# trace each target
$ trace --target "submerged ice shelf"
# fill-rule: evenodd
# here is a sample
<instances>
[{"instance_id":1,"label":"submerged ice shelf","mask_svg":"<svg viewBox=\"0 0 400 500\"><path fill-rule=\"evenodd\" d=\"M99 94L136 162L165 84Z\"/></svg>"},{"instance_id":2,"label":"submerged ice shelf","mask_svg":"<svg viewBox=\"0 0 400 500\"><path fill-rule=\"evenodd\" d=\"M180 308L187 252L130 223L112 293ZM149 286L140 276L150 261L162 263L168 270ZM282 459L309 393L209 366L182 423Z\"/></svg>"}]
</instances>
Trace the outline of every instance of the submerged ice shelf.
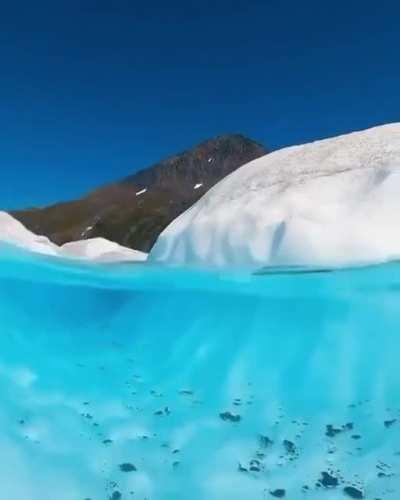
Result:
<instances>
[{"instance_id":1,"label":"submerged ice shelf","mask_svg":"<svg viewBox=\"0 0 400 500\"><path fill-rule=\"evenodd\" d=\"M61 262L8 249L0 258L0 457L0 498L26 500L126 500L194 500L337 499L356 498L398 500L400 485L400 400L398 382L400 312L398 308L400 264L324 273L271 273L260 276L160 268L148 265L103 267Z\"/></svg>"}]
</instances>

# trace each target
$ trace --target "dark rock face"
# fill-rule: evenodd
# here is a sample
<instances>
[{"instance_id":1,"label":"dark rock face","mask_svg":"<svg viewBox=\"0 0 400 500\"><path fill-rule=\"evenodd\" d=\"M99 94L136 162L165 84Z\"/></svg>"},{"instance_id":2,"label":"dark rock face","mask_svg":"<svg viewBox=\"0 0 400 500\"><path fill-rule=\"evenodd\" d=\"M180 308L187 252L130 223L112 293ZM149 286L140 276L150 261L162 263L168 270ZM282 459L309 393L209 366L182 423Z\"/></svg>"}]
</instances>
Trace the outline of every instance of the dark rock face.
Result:
<instances>
[{"instance_id":1,"label":"dark rock face","mask_svg":"<svg viewBox=\"0 0 400 500\"><path fill-rule=\"evenodd\" d=\"M124 463L119 466L119 467L122 472L130 472L137 471L137 470L136 466L130 463Z\"/></svg>"},{"instance_id":2,"label":"dark rock face","mask_svg":"<svg viewBox=\"0 0 400 500\"><path fill-rule=\"evenodd\" d=\"M345 487L343 491L344 491L345 495L351 498L356 499L360 499L364 498L363 492L357 488L350 486L346 487Z\"/></svg>"},{"instance_id":3,"label":"dark rock face","mask_svg":"<svg viewBox=\"0 0 400 500\"><path fill-rule=\"evenodd\" d=\"M219 416L223 421L238 422L240 422L242 416L233 414L231 412L227 411L224 412L220 413Z\"/></svg>"},{"instance_id":4,"label":"dark rock face","mask_svg":"<svg viewBox=\"0 0 400 500\"><path fill-rule=\"evenodd\" d=\"M325 471L321 473L322 477L319 482L323 487L328 488L333 488L337 486L338 486L339 482L337 478Z\"/></svg>"},{"instance_id":5,"label":"dark rock face","mask_svg":"<svg viewBox=\"0 0 400 500\"><path fill-rule=\"evenodd\" d=\"M10 213L33 232L47 236L54 242L60 245L72 241L97 237L103 237L125 246L144 251L149 251L160 233L174 219L192 205L214 185L224 177L246 163L266 154L267 150L259 144L240 135L225 135L205 142L188 151L172 157L113 184L105 186L90 193L84 198L43 208L15 211Z\"/></svg>"},{"instance_id":6,"label":"dark rock face","mask_svg":"<svg viewBox=\"0 0 400 500\"><path fill-rule=\"evenodd\" d=\"M270 492L271 495L277 498L284 498L286 493L284 489L277 489L275 490Z\"/></svg>"}]
</instances>

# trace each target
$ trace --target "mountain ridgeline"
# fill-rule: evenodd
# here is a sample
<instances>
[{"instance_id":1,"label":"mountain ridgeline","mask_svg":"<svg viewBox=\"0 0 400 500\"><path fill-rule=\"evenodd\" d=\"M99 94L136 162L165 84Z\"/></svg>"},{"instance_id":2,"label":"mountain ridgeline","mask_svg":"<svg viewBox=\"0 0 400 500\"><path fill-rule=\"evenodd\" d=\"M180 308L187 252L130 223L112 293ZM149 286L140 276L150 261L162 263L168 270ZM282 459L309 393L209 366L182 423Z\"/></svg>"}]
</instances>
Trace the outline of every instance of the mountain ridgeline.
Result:
<instances>
[{"instance_id":1,"label":"mountain ridgeline","mask_svg":"<svg viewBox=\"0 0 400 500\"><path fill-rule=\"evenodd\" d=\"M191 206L213 186L223 178L241 166L269 152L263 146L241 135L234 134L220 136L202 143L192 149L167 159L117 182L101 187L80 199L45 207L10 212L13 216L35 233L47 236L58 245L73 241L98 237L102 237L128 247L147 252L151 249L158 236L169 223Z\"/></svg>"}]
</instances>

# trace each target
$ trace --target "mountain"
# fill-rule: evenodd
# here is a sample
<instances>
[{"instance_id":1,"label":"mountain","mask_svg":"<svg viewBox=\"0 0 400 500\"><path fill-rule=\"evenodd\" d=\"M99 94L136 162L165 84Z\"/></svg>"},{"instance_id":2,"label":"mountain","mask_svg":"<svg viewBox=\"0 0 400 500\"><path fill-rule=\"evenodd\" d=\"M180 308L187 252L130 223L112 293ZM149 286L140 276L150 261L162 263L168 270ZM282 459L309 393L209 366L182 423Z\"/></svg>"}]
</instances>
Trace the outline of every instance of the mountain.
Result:
<instances>
[{"instance_id":1,"label":"mountain","mask_svg":"<svg viewBox=\"0 0 400 500\"><path fill-rule=\"evenodd\" d=\"M400 207L400 123L394 123L354 133L280 150L249 163L223 180L161 234L149 256L150 260L164 261L168 263L247 266L253 267L289 265L329 265L337 266L382 261L400 257L400 234L398 222Z\"/></svg>"},{"instance_id":2,"label":"mountain","mask_svg":"<svg viewBox=\"0 0 400 500\"><path fill-rule=\"evenodd\" d=\"M58 245L73 241L101 237L124 246L147 252L151 249L158 236L169 223L191 206L213 186L223 178L244 164L267 153L263 146L239 134L220 136L202 143L192 149L167 159L115 183L101 187L80 199L45 207L9 212L34 233L47 236L50 240Z\"/></svg>"}]
</instances>

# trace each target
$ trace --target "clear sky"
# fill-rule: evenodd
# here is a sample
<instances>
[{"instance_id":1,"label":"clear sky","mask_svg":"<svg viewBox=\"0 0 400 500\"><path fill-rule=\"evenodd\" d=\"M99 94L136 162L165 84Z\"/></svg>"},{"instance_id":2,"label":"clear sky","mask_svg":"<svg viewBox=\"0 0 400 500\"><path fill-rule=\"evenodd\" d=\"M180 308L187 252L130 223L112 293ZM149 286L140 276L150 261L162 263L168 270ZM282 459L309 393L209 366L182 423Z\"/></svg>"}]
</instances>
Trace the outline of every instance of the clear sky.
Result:
<instances>
[{"instance_id":1,"label":"clear sky","mask_svg":"<svg viewBox=\"0 0 400 500\"><path fill-rule=\"evenodd\" d=\"M338 134L400 119L400 1L230 0L155 0L151 1L119 0L14 1L2 3L0 14L0 207L8 208L37 205L78 196L93 187L128 174L212 136L228 132L241 132L274 148Z\"/></svg>"}]
</instances>

